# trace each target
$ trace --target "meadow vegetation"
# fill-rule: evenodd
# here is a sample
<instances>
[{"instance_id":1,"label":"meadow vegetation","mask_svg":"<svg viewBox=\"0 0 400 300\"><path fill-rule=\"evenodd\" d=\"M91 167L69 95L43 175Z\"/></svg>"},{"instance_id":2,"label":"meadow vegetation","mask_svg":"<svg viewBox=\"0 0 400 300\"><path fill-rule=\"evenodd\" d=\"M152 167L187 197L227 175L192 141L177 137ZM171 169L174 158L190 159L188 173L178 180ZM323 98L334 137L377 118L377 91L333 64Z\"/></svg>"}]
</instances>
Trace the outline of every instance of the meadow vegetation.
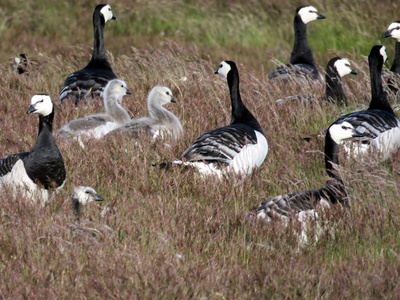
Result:
<instances>
[{"instance_id":1,"label":"meadow vegetation","mask_svg":"<svg viewBox=\"0 0 400 300\"><path fill-rule=\"evenodd\" d=\"M400 3L389 1L255 1L109 1L117 20L106 23L105 42L108 55L115 74L126 82L133 94L125 97L123 103L133 118L147 115L147 94L154 85L161 84L170 87L178 103L167 105L181 120L185 133L181 139L152 140L144 135L137 141L123 135L91 142L82 150L77 142L57 139L68 173L67 184L55 200L44 207L33 205L21 198L16 200L6 191L0 195L0 297L5 298L194 298L198 299L295 298L396 298L400 293L399 275L400 269L400 179L398 154L382 164L370 158L360 162L341 158L340 174L351 191L351 210L338 207L323 213L321 221L335 230L324 229L316 242L311 229L307 246L299 246L297 222L283 228L280 222L258 222L246 214L258 203L279 194L321 187L327 179L324 166L322 130L342 114L365 108L370 100L369 73L366 58L372 46L378 43L386 44L389 57L388 68L393 58L394 41L380 39L391 22L397 20ZM90 58L93 39L91 17L96 3L92 1L5 0L0 9L0 157L29 150L36 140L38 119L26 113L32 95L43 92L50 94L55 104L65 76L85 66ZM177 168L163 170L153 167L154 163L177 159L195 138L206 130L230 123L230 102L226 81L213 73L224 58L238 63L243 101L258 119L266 134L270 150L264 163L251 177L242 179L199 178L193 170ZM321 72L331 56L341 56L349 59L359 75L344 77L344 89L349 101L348 108L324 103L276 105L276 99L295 94L324 94L324 84L295 81L290 85L268 81L267 74L280 62L288 61L293 42L293 16L296 6L312 4L328 18L310 23L308 27L309 40ZM69 197L75 185L93 186L106 202L84 206L81 228L76 228ZM104 110L102 102L98 99L76 109L71 102L56 108L54 126L55 131L71 120ZM32 61L28 75L20 75L12 70L13 56L25 52ZM99 212L110 203L115 210L102 219ZM397 113L399 102L392 98Z\"/></svg>"}]
</instances>

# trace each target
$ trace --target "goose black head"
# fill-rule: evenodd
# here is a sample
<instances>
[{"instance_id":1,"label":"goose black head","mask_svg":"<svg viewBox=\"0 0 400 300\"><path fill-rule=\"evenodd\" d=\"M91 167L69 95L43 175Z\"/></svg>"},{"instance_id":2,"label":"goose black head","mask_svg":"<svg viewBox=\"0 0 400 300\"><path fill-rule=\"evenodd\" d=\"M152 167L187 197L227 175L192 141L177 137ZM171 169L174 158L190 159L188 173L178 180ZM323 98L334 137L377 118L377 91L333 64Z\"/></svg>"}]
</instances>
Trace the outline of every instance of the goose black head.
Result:
<instances>
[{"instance_id":1,"label":"goose black head","mask_svg":"<svg viewBox=\"0 0 400 300\"><path fill-rule=\"evenodd\" d=\"M97 5L95 9L94 14L99 13L102 17L104 19L104 23L106 23L110 20L115 20L116 18L113 14L110 5L106 4L99 4L101 5Z\"/></svg>"},{"instance_id":2,"label":"goose black head","mask_svg":"<svg viewBox=\"0 0 400 300\"><path fill-rule=\"evenodd\" d=\"M228 75L231 70L236 69L236 64L232 61L222 61L219 66L219 67L215 72L215 74L219 74L220 75L226 79L228 78Z\"/></svg>"},{"instance_id":3,"label":"goose black head","mask_svg":"<svg viewBox=\"0 0 400 300\"><path fill-rule=\"evenodd\" d=\"M386 47L381 45L376 45L374 46L373 46L370 53L368 57L368 62L369 60L370 65L374 63L378 63L378 69L381 70L384 63L387 61L388 57L386 51Z\"/></svg>"},{"instance_id":4,"label":"goose black head","mask_svg":"<svg viewBox=\"0 0 400 300\"><path fill-rule=\"evenodd\" d=\"M312 21L319 19L325 19L326 17L320 14L315 7L311 6L301 6L297 8L296 13L301 19L304 24L306 24Z\"/></svg>"},{"instance_id":5,"label":"goose black head","mask_svg":"<svg viewBox=\"0 0 400 300\"><path fill-rule=\"evenodd\" d=\"M51 99L49 95L45 94L36 94L38 95L34 95L31 99L31 105L27 111L27 114L33 113L38 114L42 116L46 116L50 115L53 111L53 104Z\"/></svg>"},{"instance_id":6,"label":"goose black head","mask_svg":"<svg viewBox=\"0 0 400 300\"><path fill-rule=\"evenodd\" d=\"M341 78L349 74L357 75L357 72L351 68L350 62L346 59L338 57L331 59L328 65L332 65L334 69L335 69L337 73Z\"/></svg>"},{"instance_id":7,"label":"goose black head","mask_svg":"<svg viewBox=\"0 0 400 300\"><path fill-rule=\"evenodd\" d=\"M388 29L387 30L382 36L382 38L392 38L396 40L398 42L400 42L400 21L396 21L389 25Z\"/></svg>"},{"instance_id":8,"label":"goose black head","mask_svg":"<svg viewBox=\"0 0 400 300\"><path fill-rule=\"evenodd\" d=\"M344 121L339 123L335 123L330 126L328 130L331 138L336 144L340 144L343 141L352 138L361 137L365 136L364 134L356 130L353 125L348 122Z\"/></svg>"}]
</instances>

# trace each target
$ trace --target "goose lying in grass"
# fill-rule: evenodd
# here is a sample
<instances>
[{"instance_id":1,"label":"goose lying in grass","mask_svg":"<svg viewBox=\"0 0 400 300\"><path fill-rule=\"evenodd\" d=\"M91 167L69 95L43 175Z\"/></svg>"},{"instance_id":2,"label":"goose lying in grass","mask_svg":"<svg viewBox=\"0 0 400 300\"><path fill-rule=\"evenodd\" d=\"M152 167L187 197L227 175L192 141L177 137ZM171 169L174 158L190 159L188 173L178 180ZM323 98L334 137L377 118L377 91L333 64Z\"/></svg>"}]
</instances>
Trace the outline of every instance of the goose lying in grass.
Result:
<instances>
[{"instance_id":1,"label":"goose lying in grass","mask_svg":"<svg viewBox=\"0 0 400 300\"><path fill-rule=\"evenodd\" d=\"M89 203L95 201L103 201L104 199L99 195L97 193L93 188L85 186L76 186L71 196L71 200L73 208L74 215L76 219L77 223L81 222L80 221L81 213L81 206Z\"/></svg>"},{"instance_id":2,"label":"goose lying in grass","mask_svg":"<svg viewBox=\"0 0 400 300\"><path fill-rule=\"evenodd\" d=\"M396 152L400 146L400 122L394 113L387 99L387 96L383 89L381 75L383 63L387 60L387 54L384 46L377 45L372 48L368 58L370 71L371 89L371 101L368 109L363 111L355 112L344 115L337 119L333 124L340 124L344 122L350 123L356 130L364 135L362 139L349 140L351 143L345 143L345 150L349 155L358 156L368 152L373 152L378 154L382 160L388 159L392 153Z\"/></svg>"},{"instance_id":3,"label":"goose lying in grass","mask_svg":"<svg viewBox=\"0 0 400 300\"><path fill-rule=\"evenodd\" d=\"M32 151L9 155L0 160L0 188L7 185L17 191L18 189L22 191L23 195L35 202L39 200L40 202L44 203L49 200L49 190L60 188L65 184L66 172L62 155L61 154L52 135L52 128L54 116L54 107L51 98L47 95L39 94L32 97L31 101L31 105L27 111L27 115L33 113L39 115L39 133Z\"/></svg>"},{"instance_id":4,"label":"goose lying in grass","mask_svg":"<svg viewBox=\"0 0 400 300\"><path fill-rule=\"evenodd\" d=\"M237 67L235 63L231 61L223 61L215 73L220 75L227 79L230 94L232 110L232 117L230 125L214 129L207 132L198 137L188 149L186 149L182 155L182 160L175 161L171 164L181 164L196 167L202 175L208 175L212 174L220 177L224 174L231 172L242 175L250 175L254 169L260 166L265 159L268 151L268 143L263 131L258 121L246 107L242 101L239 90L239 75Z\"/></svg>"},{"instance_id":5,"label":"goose lying in grass","mask_svg":"<svg viewBox=\"0 0 400 300\"><path fill-rule=\"evenodd\" d=\"M291 217L296 216L300 222L307 221L307 216L314 216L314 208L319 205L329 208L331 204L344 203L347 201L347 195L345 187L340 177L337 176L334 167L339 164L339 147L342 142L348 139L363 137L363 133L358 132L350 123L344 122L332 124L328 129L325 138L325 164L327 173L332 179L327 181L326 185L319 189L309 190L281 195L267 200L261 203L257 206L253 208L258 218L265 219L269 221L276 218L286 221Z\"/></svg>"},{"instance_id":6,"label":"goose lying in grass","mask_svg":"<svg viewBox=\"0 0 400 300\"><path fill-rule=\"evenodd\" d=\"M319 19L325 19L325 17L319 13L315 7L311 6L301 6L297 8L294 20L294 30L295 38L294 45L289 62L289 63L283 66L280 66L273 70L268 76L269 79L279 79L284 80L298 77L305 78L309 78L313 80L319 80L323 81L323 77L318 71L316 67L314 57L307 39L307 24L312 21Z\"/></svg>"},{"instance_id":7,"label":"goose lying in grass","mask_svg":"<svg viewBox=\"0 0 400 300\"><path fill-rule=\"evenodd\" d=\"M319 98L323 101L326 101L330 103L343 103L347 105L347 98L343 90L342 85L342 78L347 75L350 74L356 75L358 73L352 69L348 60L340 57L335 57L330 60L327 65L326 70L326 74L325 78L326 84L325 95ZM290 96L276 101L277 104L283 104L289 101L301 101L306 103L316 101L318 101L318 98L308 95L298 95L294 96Z\"/></svg>"},{"instance_id":8,"label":"goose lying in grass","mask_svg":"<svg viewBox=\"0 0 400 300\"><path fill-rule=\"evenodd\" d=\"M395 50L395 56L390 70L391 72L390 76L388 80L388 88L391 92L396 94L399 89L400 83L400 21L396 21L389 25L388 29L387 30L382 36L384 38L391 38L395 40L396 41Z\"/></svg>"},{"instance_id":9,"label":"goose lying in grass","mask_svg":"<svg viewBox=\"0 0 400 300\"><path fill-rule=\"evenodd\" d=\"M103 36L105 23L116 19L111 10L110 6L106 4L101 4L96 6L93 15L94 39L94 44L92 58L86 67L69 75L66 79L63 87L60 92L59 103L60 104L70 95L72 95L76 104L82 99L87 97L91 98L95 95L102 96L104 88L110 80L118 78L113 72L106 55Z\"/></svg>"},{"instance_id":10,"label":"goose lying in grass","mask_svg":"<svg viewBox=\"0 0 400 300\"><path fill-rule=\"evenodd\" d=\"M64 138L77 138L80 144L84 148L82 137L99 139L111 131L121 126L131 120L128 113L120 104L124 95L131 94L131 93L127 87L125 82L117 79L114 79L109 82L106 87L104 93L104 99L105 113L88 116L83 118L71 121L60 129L57 135Z\"/></svg>"},{"instance_id":11,"label":"goose lying in grass","mask_svg":"<svg viewBox=\"0 0 400 300\"><path fill-rule=\"evenodd\" d=\"M148 95L148 109L151 116L132 120L120 127L110 132L109 134L114 134L118 133L123 134L127 134L137 138L140 132L142 132L153 135L153 139L159 136L163 136L166 134L171 135L176 138L180 136L183 130L181 123L177 117L174 114L163 107L165 104L172 103L176 103L171 91L169 88L162 86L155 86Z\"/></svg>"}]
</instances>

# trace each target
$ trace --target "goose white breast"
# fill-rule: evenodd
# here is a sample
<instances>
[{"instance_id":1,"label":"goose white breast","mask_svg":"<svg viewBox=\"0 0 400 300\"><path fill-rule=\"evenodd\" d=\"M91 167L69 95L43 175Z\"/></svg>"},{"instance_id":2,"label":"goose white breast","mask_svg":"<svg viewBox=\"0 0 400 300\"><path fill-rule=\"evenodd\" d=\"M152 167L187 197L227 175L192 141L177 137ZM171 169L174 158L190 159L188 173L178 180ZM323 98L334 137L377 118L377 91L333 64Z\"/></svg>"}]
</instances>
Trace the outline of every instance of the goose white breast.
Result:
<instances>
[{"instance_id":1,"label":"goose white breast","mask_svg":"<svg viewBox=\"0 0 400 300\"><path fill-rule=\"evenodd\" d=\"M92 58L86 67L69 75L66 79L60 93L59 104L60 104L70 95L72 95L76 104L82 99L86 97L90 98L94 95L102 96L104 88L110 80L118 78L113 72L106 55L103 35L105 23L116 18L112 13L110 5L104 4L96 5L93 15L94 39L94 44Z\"/></svg>"}]
</instances>

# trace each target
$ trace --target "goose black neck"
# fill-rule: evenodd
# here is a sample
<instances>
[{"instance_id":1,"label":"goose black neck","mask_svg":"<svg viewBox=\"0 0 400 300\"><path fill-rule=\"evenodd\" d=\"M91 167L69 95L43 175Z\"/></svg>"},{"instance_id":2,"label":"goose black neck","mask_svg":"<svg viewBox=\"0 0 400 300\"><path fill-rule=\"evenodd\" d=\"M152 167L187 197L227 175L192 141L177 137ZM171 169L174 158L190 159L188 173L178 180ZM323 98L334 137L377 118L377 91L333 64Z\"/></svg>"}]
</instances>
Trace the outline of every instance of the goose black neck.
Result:
<instances>
[{"instance_id":1,"label":"goose black neck","mask_svg":"<svg viewBox=\"0 0 400 300\"><path fill-rule=\"evenodd\" d=\"M105 50L104 43L104 33L105 21L103 17L101 16L99 11L95 11L93 15L94 38L93 54L88 66L92 66L90 65L95 64L97 65L100 61L101 62L106 65L110 66L108 62Z\"/></svg>"},{"instance_id":2,"label":"goose black neck","mask_svg":"<svg viewBox=\"0 0 400 300\"><path fill-rule=\"evenodd\" d=\"M49 115L45 116L39 116L39 134L44 130L42 129L47 129L50 133L52 132L52 128L54 116L54 107L52 111Z\"/></svg>"},{"instance_id":3,"label":"goose black neck","mask_svg":"<svg viewBox=\"0 0 400 300\"><path fill-rule=\"evenodd\" d=\"M347 99L344 93L342 86L342 80L338 73L331 69L333 68L328 66L326 70L326 77L325 75L326 83L326 97L327 101L332 102L336 101L343 102L347 103Z\"/></svg>"},{"instance_id":4,"label":"goose black neck","mask_svg":"<svg viewBox=\"0 0 400 300\"><path fill-rule=\"evenodd\" d=\"M246 107L243 103L241 97L239 89L239 75L236 66L231 66L231 70L228 73L227 78L230 94L232 110L231 124L243 123L262 133L263 133L262 129L258 121Z\"/></svg>"},{"instance_id":5,"label":"goose black neck","mask_svg":"<svg viewBox=\"0 0 400 300\"><path fill-rule=\"evenodd\" d=\"M309 64L314 65L314 58L310 47L308 43L307 36L306 24L302 21L300 16L297 13L294 19L294 33L295 35L294 46L291 54L290 61L291 64Z\"/></svg>"},{"instance_id":6,"label":"goose black neck","mask_svg":"<svg viewBox=\"0 0 400 300\"><path fill-rule=\"evenodd\" d=\"M383 62L379 56L379 59L369 58L370 77L371 85L371 101L368 110L378 109L387 111L393 114L395 114L391 107L388 101L386 92L384 92L382 84L381 74Z\"/></svg>"},{"instance_id":7,"label":"goose black neck","mask_svg":"<svg viewBox=\"0 0 400 300\"><path fill-rule=\"evenodd\" d=\"M325 139L325 165L327 174L332 178L339 180L340 180L333 166L334 164L338 165L339 163L339 144L338 144L332 139L328 128Z\"/></svg>"},{"instance_id":8,"label":"goose black neck","mask_svg":"<svg viewBox=\"0 0 400 300\"><path fill-rule=\"evenodd\" d=\"M392 66L390 70L395 73L400 74L400 42L397 42L396 40L395 53L395 54Z\"/></svg>"}]
</instances>

